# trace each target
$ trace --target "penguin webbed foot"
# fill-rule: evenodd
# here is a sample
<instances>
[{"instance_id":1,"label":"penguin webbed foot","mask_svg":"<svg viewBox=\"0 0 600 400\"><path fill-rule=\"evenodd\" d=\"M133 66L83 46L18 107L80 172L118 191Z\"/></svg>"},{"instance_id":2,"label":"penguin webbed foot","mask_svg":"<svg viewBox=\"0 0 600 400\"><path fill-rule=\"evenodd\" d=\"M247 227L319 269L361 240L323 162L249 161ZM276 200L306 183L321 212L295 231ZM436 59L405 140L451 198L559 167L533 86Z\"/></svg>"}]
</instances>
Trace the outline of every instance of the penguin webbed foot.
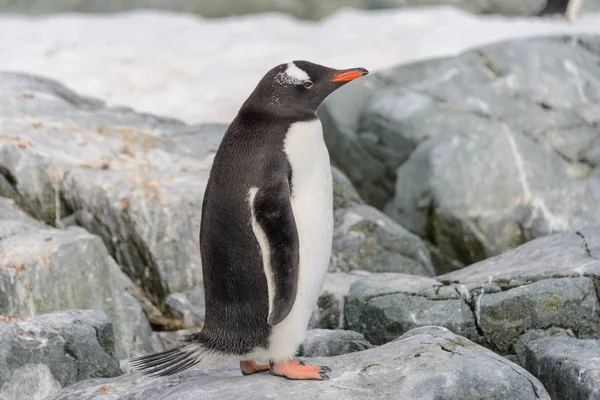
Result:
<instances>
[{"instance_id":1,"label":"penguin webbed foot","mask_svg":"<svg viewBox=\"0 0 600 400\"><path fill-rule=\"evenodd\" d=\"M257 373L269 371L270 369L270 365L268 364L259 364L253 361L249 360L243 360L245 361L240 361L240 368L243 375L249 375Z\"/></svg>"},{"instance_id":2,"label":"penguin webbed foot","mask_svg":"<svg viewBox=\"0 0 600 400\"><path fill-rule=\"evenodd\" d=\"M297 360L293 360L293 361L277 363L271 363L270 372L272 375L279 376L294 380L326 380L330 379L326 373L332 371L328 366L305 365L304 361Z\"/></svg>"}]
</instances>

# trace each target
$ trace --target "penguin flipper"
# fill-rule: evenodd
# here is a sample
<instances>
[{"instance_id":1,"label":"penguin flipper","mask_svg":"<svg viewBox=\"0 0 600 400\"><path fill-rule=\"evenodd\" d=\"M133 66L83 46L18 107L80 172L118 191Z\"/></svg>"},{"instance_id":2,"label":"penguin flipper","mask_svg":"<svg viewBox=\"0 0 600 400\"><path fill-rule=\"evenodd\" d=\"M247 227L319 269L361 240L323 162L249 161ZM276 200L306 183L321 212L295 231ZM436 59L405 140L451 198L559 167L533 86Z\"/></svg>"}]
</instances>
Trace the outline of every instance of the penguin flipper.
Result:
<instances>
[{"instance_id":1,"label":"penguin flipper","mask_svg":"<svg viewBox=\"0 0 600 400\"><path fill-rule=\"evenodd\" d=\"M269 308L268 323L272 326L278 324L288 315L292 308L296 297L299 263L299 239L290 199L290 188L288 178L272 182L256 191L252 203L253 229L261 248L263 259L263 264L267 278L269 301Z\"/></svg>"}]
</instances>

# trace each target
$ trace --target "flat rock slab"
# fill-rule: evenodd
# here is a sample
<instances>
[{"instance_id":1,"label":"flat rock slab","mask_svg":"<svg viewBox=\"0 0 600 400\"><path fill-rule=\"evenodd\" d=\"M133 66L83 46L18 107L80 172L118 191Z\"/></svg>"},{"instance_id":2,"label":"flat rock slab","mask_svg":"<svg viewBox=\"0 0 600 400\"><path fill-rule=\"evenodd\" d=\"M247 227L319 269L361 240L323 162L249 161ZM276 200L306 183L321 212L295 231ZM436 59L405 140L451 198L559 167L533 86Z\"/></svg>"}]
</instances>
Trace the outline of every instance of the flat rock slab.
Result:
<instances>
[{"instance_id":1,"label":"flat rock slab","mask_svg":"<svg viewBox=\"0 0 600 400\"><path fill-rule=\"evenodd\" d=\"M532 332L522 336L517 345L517 354L519 363L537 377L542 382L549 393L554 400L600 400L600 340L579 339L562 335L558 336L545 335L537 332Z\"/></svg>"},{"instance_id":2,"label":"flat rock slab","mask_svg":"<svg viewBox=\"0 0 600 400\"><path fill-rule=\"evenodd\" d=\"M515 354L515 342L528 331L553 327L569 329L579 338L599 339L600 303L597 295L600 276L600 227L575 233L557 234L534 240L515 249L452 273L431 278L397 274L377 274L351 284L345 316L349 329L361 332L373 344L385 343L413 328L426 325L440 325L503 354Z\"/></svg>"},{"instance_id":3,"label":"flat rock slab","mask_svg":"<svg viewBox=\"0 0 600 400\"><path fill-rule=\"evenodd\" d=\"M123 376L115 379L100 379L81 382L63 390L54 400L79 400L100 399L109 394L111 399L146 400L195 400L199 398L246 399L264 398L321 399L405 399L424 400L446 398L469 400L482 399L506 399L507 392L519 400L540 399L550 400L546 391L538 380L524 369L484 348L439 327L428 327L411 331L398 340L377 348L334 357L306 359L308 363L329 366L333 370L329 373L331 380L319 382L292 381L272 376L266 373L243 377L236 365L186 372L172 377L155 379L143 378L136 374Z\"/></svg>"},{"instance_id":4,"label":"flat rock slab","mask_svg":"<svg viewBox=\"0 0 600 400\"><path fill-rule=\"evenodd\" d=\"M162 349L161 343L153 336L151 328L139 302L127 291L135 285L122 273L119 267L109 255L101 239L77 227L59 230L33 219L18 208L13 200L0 197L0 314L16 317L28 317L68 309L101 309L113 321L116 338L117 357L124 358Z\"/></svg>"},{"instance_id":5,"label":"flat rock slab","mask_svg":"<svg viewBox=\"0 0 600 400\"><path fill-rule=\"evenodd\" d=\"M112 326L106 315L102 311L82 310L71 310L43 315L29 319L8 318L0 315L0 393L0 398L10 400L16 399L31 400L42 399L63 387L85 379L100 377L114 377L122 374L115 352L115 338Z\"/></svg>"}]
</instances>

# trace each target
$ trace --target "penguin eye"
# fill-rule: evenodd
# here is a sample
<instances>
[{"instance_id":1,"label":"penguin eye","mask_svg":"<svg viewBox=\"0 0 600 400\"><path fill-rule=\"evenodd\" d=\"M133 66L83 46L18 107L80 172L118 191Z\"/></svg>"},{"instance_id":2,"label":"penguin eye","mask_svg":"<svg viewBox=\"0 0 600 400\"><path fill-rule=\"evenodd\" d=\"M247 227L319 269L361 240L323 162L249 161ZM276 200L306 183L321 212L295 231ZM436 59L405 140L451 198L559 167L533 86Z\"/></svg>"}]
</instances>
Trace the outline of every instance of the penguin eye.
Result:
<instances>
[{"instance_id":1,"label":"penguin eye","mask_svg":"<svg viewBox=\"0 0 600 400\"><path fill-rule=\"evenodd\" d=\"M309 80L308 80L303 83L303 86L308 89L312 87L313 86L313 82Z\"/></svg>"}]
</instances>

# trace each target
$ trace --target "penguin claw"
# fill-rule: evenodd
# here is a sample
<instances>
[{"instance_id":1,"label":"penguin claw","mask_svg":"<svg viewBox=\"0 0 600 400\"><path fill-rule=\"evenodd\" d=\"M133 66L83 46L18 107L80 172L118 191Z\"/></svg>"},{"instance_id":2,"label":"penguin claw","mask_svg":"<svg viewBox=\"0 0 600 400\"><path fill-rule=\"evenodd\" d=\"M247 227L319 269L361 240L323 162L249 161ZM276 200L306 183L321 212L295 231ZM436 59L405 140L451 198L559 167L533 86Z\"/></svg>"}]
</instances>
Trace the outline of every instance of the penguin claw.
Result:
<instances>
[{"instance_id":1,"label":"penguin claw","mask_svg":"<svg viewBox=\"0 0 600 400\"><path fill-rule=\"evenodd\" d=\"M326 366L320 366L321 369L327 372L330 372L331 370L332 369Z\"/></svg>"},{"instance_id":2,"label":"penguin claw","mask_svg":"<svg viewBox=\"0 0 600 400\"><path fill-rule=\"evenodd\" d=\"M320 373L321 377L325 380L330 380L330 377L325 373Z\"/></svg>"}]
</instances>

